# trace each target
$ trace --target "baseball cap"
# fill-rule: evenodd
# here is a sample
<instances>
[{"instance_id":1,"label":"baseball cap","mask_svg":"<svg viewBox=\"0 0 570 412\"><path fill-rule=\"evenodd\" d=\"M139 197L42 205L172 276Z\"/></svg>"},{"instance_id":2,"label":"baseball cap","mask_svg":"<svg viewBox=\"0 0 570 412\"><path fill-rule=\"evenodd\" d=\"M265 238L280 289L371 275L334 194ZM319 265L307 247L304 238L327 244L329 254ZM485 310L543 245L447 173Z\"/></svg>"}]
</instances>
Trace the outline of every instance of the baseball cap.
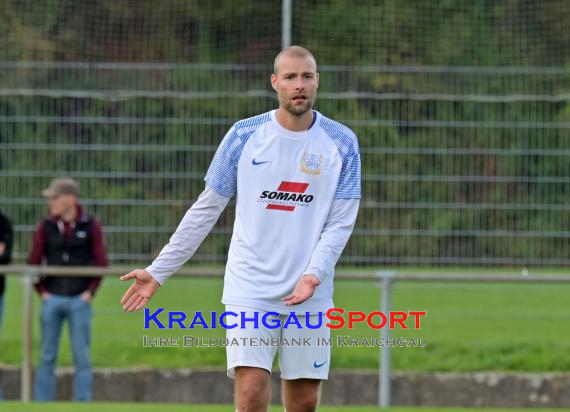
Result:
<instances>
[{"instance_id":1,"label":"baseball cap","mask_svg":"<svg viewBox=\"0 0 570 412\"><path fill-rule=\"evenodd\" d=\"M44 197L57 197L63 195L70 195L79 196L79 183L75 180L71 178L56 178L51 181L49 187L45 189L41 192Z\"/></svg>"}]
</instances>

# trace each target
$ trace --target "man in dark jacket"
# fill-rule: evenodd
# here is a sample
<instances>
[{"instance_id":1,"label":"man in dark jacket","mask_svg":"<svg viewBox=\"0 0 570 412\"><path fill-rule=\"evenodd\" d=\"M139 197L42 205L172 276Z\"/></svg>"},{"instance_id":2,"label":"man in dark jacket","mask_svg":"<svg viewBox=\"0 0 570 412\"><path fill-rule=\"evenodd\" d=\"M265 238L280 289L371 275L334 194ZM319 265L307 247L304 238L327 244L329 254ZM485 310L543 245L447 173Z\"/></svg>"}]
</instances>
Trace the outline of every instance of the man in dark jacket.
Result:
<instances>
[{"instance_id":1,"label":"man in dark jacket","mask_svg":"<svg viewBox=\"0 0 570 412\"><path fill-rule=\"evenodd\" d=\"M12 226L10 222L6 216L0 212L0 265L6 265L10 263L11 257L11 253L13 245L13 231ZM0 273L0 330L2 325L3 313L3 299L5 287L5 279L4 274Z\"/></svg>"},{"instance_id":2,"label":"man in dark jacket","mask_svg":"<svg viewBox=\"0 0 570 412\"><path fill-rule=\"evenodd\" d=\"M78 401L91 401L91 387L92 383L90 351L92 310L91 301L101 281L100 277L47 276L41 278L35 286L42 299L41 324L42 341L40 363L36 374L35 399L39 401L53 400L55 396L55 380L54 371L59 350L59 339L63 322L68 319L75 368L74 391L74 399ZM108 266L101 225L98 220L86 214L78 202L79 186L75 180L68 178L60 178L52 181L49 187L42 192L48 201L50 216L39 223L34 234L32 248L28 261L30 265L38 265L44 262L48 265L65 266Z\"/></svg>"}]
</instances>

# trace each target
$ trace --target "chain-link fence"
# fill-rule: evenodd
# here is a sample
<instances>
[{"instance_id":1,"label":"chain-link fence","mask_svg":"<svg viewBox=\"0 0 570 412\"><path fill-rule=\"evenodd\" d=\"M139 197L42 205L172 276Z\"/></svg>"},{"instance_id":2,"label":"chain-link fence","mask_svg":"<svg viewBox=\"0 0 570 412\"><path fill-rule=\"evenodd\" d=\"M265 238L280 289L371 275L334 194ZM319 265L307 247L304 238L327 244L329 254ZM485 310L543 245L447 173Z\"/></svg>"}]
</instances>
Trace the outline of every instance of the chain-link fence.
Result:
<instances>
[{"instance_id":1,"label":"chain-link fence","mask_svg":"<svg viewBox=\"0 0 570 412\"><path fill-rule=\"evenodd\" d=\"M363 200L357 226L342 260L346 264L473 265L564 265L570 262L568 193L570 188L570 72L563 66L569 62L570 5L564 2L517 1L507 4L488 2L401 2L293 1L292 39L315 51L321 75L317 110L352 127L360 138L363 168ZM54 176L71 175L82 183L82 203L103 221L111 258L115 262L147 262L159 252L185 211L203 188L203 177L218 143L235 120L275 108L277 102L269 84L272 59L280 48L281 2L253 6L248 2L167 2L158 10L145 1L112 6L111 2L3 1L0 16L0 128L0 205L17 226L16 260L22 261L28 253L34 224L47 211L39 193ZM197 262L223 262L231 234L233 209L229 208L193 260Z\"/></svg>"}]
</instances>

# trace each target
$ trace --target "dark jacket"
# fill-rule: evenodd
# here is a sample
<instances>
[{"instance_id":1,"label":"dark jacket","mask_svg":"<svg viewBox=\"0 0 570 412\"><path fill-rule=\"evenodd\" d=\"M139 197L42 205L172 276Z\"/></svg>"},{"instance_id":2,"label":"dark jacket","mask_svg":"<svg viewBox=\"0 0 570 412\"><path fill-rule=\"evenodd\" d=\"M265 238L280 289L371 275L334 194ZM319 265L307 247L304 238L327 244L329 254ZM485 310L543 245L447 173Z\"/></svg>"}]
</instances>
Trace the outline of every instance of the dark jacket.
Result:
<instances>
[{"instance_id":1,"label":"dark jacket","mask_svg":"<svg viewBox=\"0 0 570 412\"><path fill-rule=\"evenodd\" d=\"M37 265L44 262L48 265L63 266L107 266L108 262L100 222L84 213L82 208L78 205L78 219L73 222L66 222L54 216L41 221L38 225L34 234L32 249L27 263ZM48 292L52 294L71 296L80 294L89 289L93 295L101 283L101 277L44 276L36 285L38 293Z\"/></svg>"},{"instance_id":2,"label":"dark jacket","mask_svg":"<svg viewBox=\"0 0 570 412\"><path fill-rule=\"evenodd\" d=\"M4 243L5 247L4 251L0 256L0 265L6 265L10 263L11 259L11 254L13 246L13 231L11 223L7 217L4 214L0 213L0 242ZM5 279L4 274L0 274L0 296L2 296L4 292L5 286Z\"/></svg>"}]
</instances>

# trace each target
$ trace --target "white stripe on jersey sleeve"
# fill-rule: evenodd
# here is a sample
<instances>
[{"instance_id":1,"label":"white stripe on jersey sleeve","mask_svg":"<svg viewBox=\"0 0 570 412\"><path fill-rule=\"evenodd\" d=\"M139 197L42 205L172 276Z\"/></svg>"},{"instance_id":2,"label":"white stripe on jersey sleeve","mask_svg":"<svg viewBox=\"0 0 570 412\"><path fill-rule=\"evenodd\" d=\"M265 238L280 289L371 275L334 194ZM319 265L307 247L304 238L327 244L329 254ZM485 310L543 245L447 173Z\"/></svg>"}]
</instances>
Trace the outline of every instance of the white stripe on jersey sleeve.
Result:
<instances>
[{"instance_id":1,"label":"white stripe on jersey sleeve","mask_svg":"<svg viewBox=\"0 0 570 412\"><path fill-rule=\"evenodd\" d=\"M335 143L342 161L342 166L336 192L334 196L335 199L361 199L361 169L359 147L358 140L355 134L347 127L337 122L323 116L320 125L327 134Z\"/></svg>"},{"instance_id":2,"label":"white stripe on jersey sleeve","mask_svg":"<svg viewBox=\"0 0 570 412\"><path fill-rule=\"evenodd\" d=\"M237 165L245 142L241 139L234 126L229 130L220 144L216 152L208 170L205 179L208 186L220 195L230 198L236 194L237 178Z\"/></svg>"},{"instance_id":3,"label":"white stripe on jersey sleeve","mask_svg":"<svg viewBox=\"0 0 570 412\"><path fill-rule=\"evenodd\" d=\"M239 121L228 131L218 148L211 163L206 175L205 180L209 187L221 195L227 197L231 197L236 194L237 186L237 172L238 164L242 151L250 136L255 132L257 128L270 120L270 113L265 113L260 115Z\"/></svg>"}]
</instances>

